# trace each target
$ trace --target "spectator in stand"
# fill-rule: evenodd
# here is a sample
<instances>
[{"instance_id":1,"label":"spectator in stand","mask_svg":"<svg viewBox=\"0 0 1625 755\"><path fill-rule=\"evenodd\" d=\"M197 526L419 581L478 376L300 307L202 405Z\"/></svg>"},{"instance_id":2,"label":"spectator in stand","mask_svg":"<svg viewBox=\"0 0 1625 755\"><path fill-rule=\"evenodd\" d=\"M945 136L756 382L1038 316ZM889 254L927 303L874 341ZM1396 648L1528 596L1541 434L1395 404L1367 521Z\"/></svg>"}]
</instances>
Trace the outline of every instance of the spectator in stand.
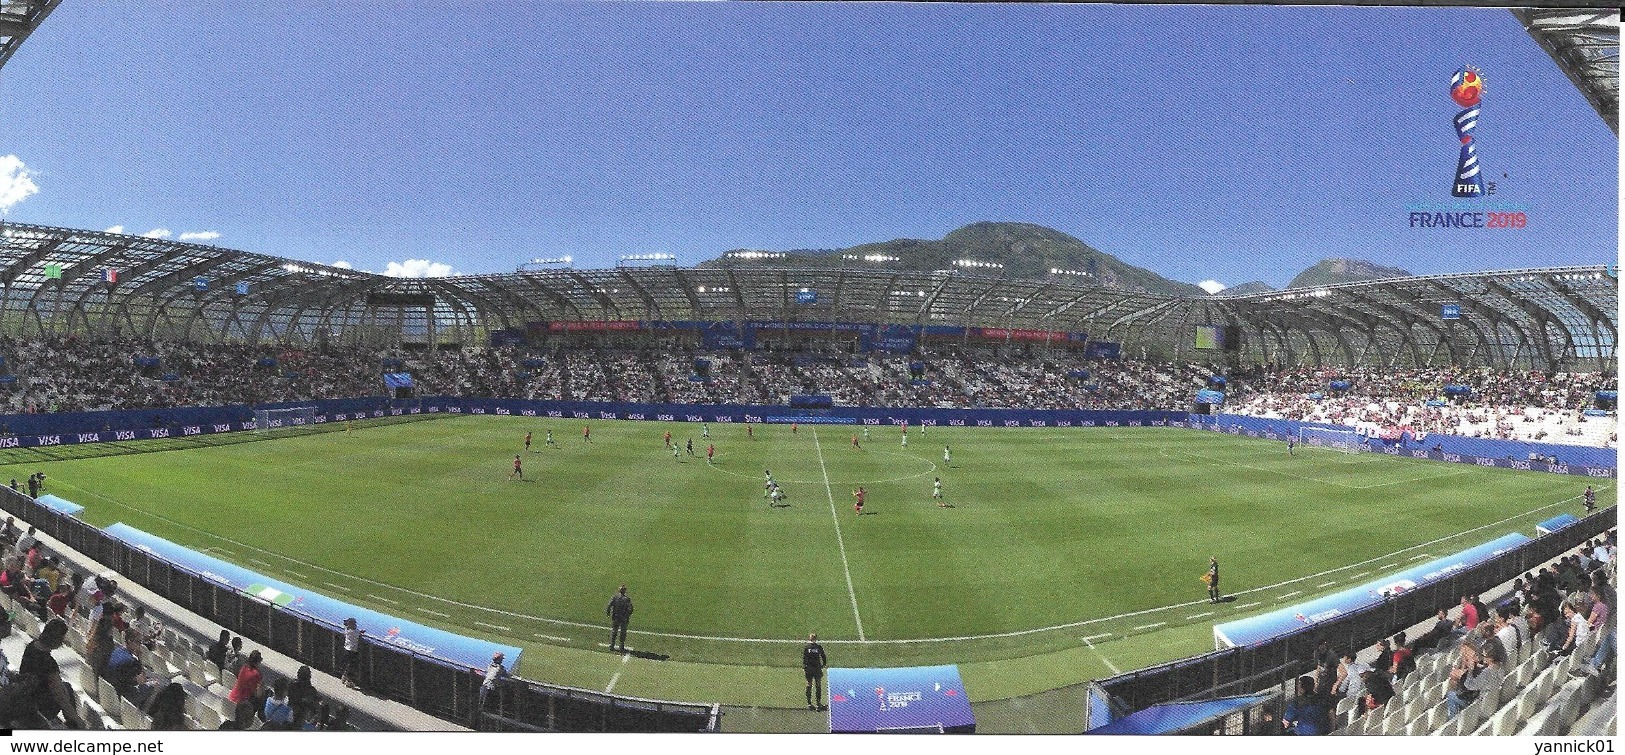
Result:
<instances>
[{"instance_id":1,"label":"spectator in stand","mask_svg":"<svg viewBox=\"0 0 1625 755\"><path fill-rule=\"evenodd\" d=\"M144 606L137 606L134 613L135 617L134 628L139 635L144 646L151 650L156 649L157 644L162 635L164 628L162 621L154 614L148 614Z\"/></svg>"},{"instance_id":2,"label":"spectator in stand","mask_svg":"<svg viewBox=\"0 0 1625 755\"><path fill-rule=\"evenodd\" d=\"M86 662L97 676L104 676L108 662L117 643L114 635L111 615L105 614L91 624L86 645Z\"/></svg>"},{"instance_id":3,"label":"spectator in stand","mask_svg":"<svg viewBox=\"0 0 1625 755\"><path fill-rule=\"evenodd\" d=\"M56 592L47 600L47 607L50 615L66 620L68 608L72 599L72 585L65 580L59 583Z\"/></svg>"},{"instance_id":4,"label":"spectator in stand","mask_svg":"<svg viewBox=\"0 0 1625 755\"><path fill-rule=\"evenodd\" d=\"M1388 674L1376 668L1364 672L1362 680L1365 692L1361 709L1365 711L1374 710L1384 705L1395 696L1395 692Z\"/></svg>"},{"instance_id":5,"label":"spectator in stand","mask_svg":"<svg viewBox=\"0 0 1625 755\"><path fill-rule=\"evenodd\" d=\"M1314 678L1305 674L1296 680L1296 696L1285 712L1282 718L1283 725L1297 735L1306 736L1330 734L1332 705L1326 697L1317 693Z\"/></svg>"},{"instance_id":6,"label":"spectator in stand","mask_svg":"<svg viewBox=\"0 0 1625 755\"><path fill-rule=\"evenodd\" d=\"M271 694L265 701L263 712L264 728L272 730L286 730L294 728L294 715L288 698L289 692L289 682L285 679L279 679L274 682Z\"/></svg>"},{"instance_id":7,"label":"spectator in stand","mask_svg":"<svg viewBox=\"0 0 1625 755\"><path fill-rule=\"evenodd\" d=\"M312 669L307 665L302 665L298 670L294 681L290 686L288 694L289 704L296 726L302 727L314 714L320 698L312 683Z\"/></svg>"},{"instance_id":8,"label":"spectator in stand","mask_svg":"<svg viewBox=\"0 0 1625 755\"><path fill-rule=\"evenodd\" d=\"M1448 715L1453 719L1485 690L1498 688L1505 676L1498 659L1505 660L1500 654L1482 652L1482 646L1470 638L1461 645L1461 659L1450 673L1446 696Z\"/></svg>"},{"instance_id":9,"label":"spectator in stand","mask_svg":"<svg viewBox=\"0 0 1625 755\"><path fill-rule=\"evenodd\" d=\"M1574 600L1565 600L1562 606L1562 613L1567 629L1567 633L1562 644L1555 653L1564 657L1569 655L1586 642L1591 631L1590 625Z\"/></svg>"},{"instance_id":10,"label":"spectator in stand","mask_svg":"<svg viewBox=\"0 0 1625 755\"><path fill-rule=\"evenodd\" d=\"M151 697L144 711L152 718L152 729L161 731L182 730L189 728L185 716L185 705L187 698L183 685L177 682L170 682Z\"/></svg>"},{"instance_id":11,"label":"spectator in stand","mask_svg":"<svg viewBox=\"0 0 1625 755\"><path fill-rule=\"evenodd\" d=\"M505 655L501 652L495 652L483 676L483 680L479 690L479 696L473 723L473 727L478 730L482 713L486 710L487 701L490 696L497 688L499 681L509 675L503 663Z\"/></svg>"},{"instance_id":12,"label":"spectator in stand","mask_svg":"<svg viewBox=\"0 0 1625 755\"><path fill-rule=\"evenodd\" d=\"M1478 607L1472 596L1463 595L1460 602L1461 616L1460 628L1466 632L1470 632L1476 629L1481 618Z\"/></svg>"},{"instance_id":13,"label":"spectator in stand","mask_svg":"<svg viewBox=\"0 0 1625 755\"><path fill-rule=\"evenodd\" d=\"M56 721L59 715L64 718L69 728L82 729L86 724L78 717L71 687L62 679L59 667L51 652L62 646L68 630L67 623L59 619L53 619L45 624L39 636L25 646L18 672L24 683L36 686L22 692L28 701L23 707L48 722Z\"/></svg>"},{"instance_id":14,"label":"spectator in stand","mask_svg":"<svg viewBox=\"0 0 1625 755\"><path fill-rule=\"evenodd\" d=\"M262 660L261 651L255 650L246 656L243 664L237 674L236 683L226 698L237 706L235 719L240 723L251 723L257 712L255 705L259 697L262 678L260 667ZM244 721L245 709L248 721Z\"/></svg>"},{"instance_id":15,"label":"spectator in stand","mask_svg":"<svg viewBox=\"0 0 1625 755\"><path fill-rule=\"evenodd\" d=\"M243 639L240 635L231 638L230 647L225 656L222 670L238 673L246 658L243 652Z\"/></svg>"},{"instance_id":16,"label":"spectator in stand","mask_svg":"<svg viewBox=\"0 0 1625 755\"><path fill-rule=\"evenodd\" d=\"M1358 660L1356 651L1352 649L1347 649L1343 651L1333 692L1336 695L1357 700L1361 699L1364 694L1364 681L1362 676L1365 672L1370 671L1372 667Z\"/></svg>"},{"instance_id":17,"label":"spectator in stand","mask_svg":"<svg viewBox=\"0 0 1625 755\"><path fill-rule=\"evenodd\" d=\"M1406 641L1406 632L1400 632L1393 638L1394 649L1390 670L1391 680L1402 680L1416 669L1414 649Z\"/></svg>"},{"instance_id":18,"label":"spectator in stand","mask_svg":"<svg viewBox=\"0 0 1625 755\"><path fill-rule=\"evenodd\" d=\"M204 658L215 665L218 672L223 672L225 668L226 658L230 650L230 644L231 636L229 631L222 629L216 642L212 644L204 654Z\"/></svg>"},{"instance_id":19,"label":"spectator in stand","mask_svg":"<svg viewBox=\"0 0 1625 755\"><path fill-rule=\"evenodd\" d=\"M352 617L344 620L343 644L344 656L341 674L341 679L346 686L352 689L361 689L356 679L360 665L360 653L361 641L365 631L360 629L356 620Z\"/></svg>"}]
</instances>

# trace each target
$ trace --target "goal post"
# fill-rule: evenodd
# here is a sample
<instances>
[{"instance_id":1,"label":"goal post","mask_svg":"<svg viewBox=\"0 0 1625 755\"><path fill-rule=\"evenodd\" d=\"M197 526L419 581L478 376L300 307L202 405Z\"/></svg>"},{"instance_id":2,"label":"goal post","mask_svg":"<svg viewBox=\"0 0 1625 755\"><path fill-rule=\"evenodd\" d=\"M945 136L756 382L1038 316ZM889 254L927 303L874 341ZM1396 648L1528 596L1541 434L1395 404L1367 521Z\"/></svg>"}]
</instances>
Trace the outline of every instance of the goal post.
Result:
<instances>
[{"instance_id":1,"label":"goal post","mask_svg":"<svg viewBox=\"0 0 1625 755\"><path fill-rule=\"evenodd\" d=\"M1320 448L1352 454L1359 453L1365 450L1362 436L1351 430L1336 430L1307 427L1301 427L1297 433L1300 447Z\"/></svg>"},{"instance_id":2,"label":"goal post","mask_svg":"<svg viewBox=\"0 0 1625 755\"><path fill-rule=\"evenodd\" d=\"M307 406L278 409L255 409L255 432L260 434L298 429L310 429L316 425L316 408Z\"/></svg>"}]
</instances>

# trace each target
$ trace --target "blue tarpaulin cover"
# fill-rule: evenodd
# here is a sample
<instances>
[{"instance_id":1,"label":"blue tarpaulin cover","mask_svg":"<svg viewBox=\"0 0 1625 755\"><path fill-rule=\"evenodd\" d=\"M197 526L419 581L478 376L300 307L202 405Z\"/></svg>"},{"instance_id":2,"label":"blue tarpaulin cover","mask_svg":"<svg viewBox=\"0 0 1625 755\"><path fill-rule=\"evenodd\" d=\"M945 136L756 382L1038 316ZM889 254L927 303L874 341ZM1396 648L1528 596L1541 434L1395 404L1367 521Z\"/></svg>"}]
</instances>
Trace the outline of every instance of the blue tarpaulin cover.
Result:
<instances>
[{"instance_id":1,"label":"blue tarpaulin cover","mask_svg":"<svg viewBox=\"0 0 1625 755\"><path fill-rule=\"evenodd\" d=\"M1437 559L1373 581L1305 603L1280 609L1261 615L1220 624L1214 627L1216 645L1251 646L1293 633L1311 625L1351 613L1382 602L1384 593L1397 594L1449 576L1530 540L1522 533L1511 533L1498 539L1448 557Z\"/></svg>"},{"instance_id":2,"label":"blue tarpaulin cover","mask_svg":"<svg viewBox=\"0 0 1625 755\"><path fill-rule=\"evenodd\" d=\"M189 549L121 523L106 527L107 534L153 556L224 586L273 604L288 612L311 617L333 628L339 628L345 618L354 617L371 641L433 657L473 669L485 669L489 664L494 652L503 652L508 669L512 671L519 662L521 649L466 637L347 604L259 574L247 569Z\"/></svg>"},{"instance_id":3,"label":"blue tarpaulin cover","mask_svg":"<svg viewBox=\"0 0 1625 755\"><path fill-rule=\"evenodd\" d=\"M1113 735L1156 735L1176 733L1258 704L1268 699L1270 695L1259 694L1203 701L1171 703L1156 705L1134 713L1100 727L1088 730L1086 734Z\"/></svg>"},{"instance_id":4,"label":"blue tarpaulin cover","mask_svg":"<svg viewBox=\"0 0 1625 755\"><path fill-rule=\"evenodd\" d=\"M1537 532L1541 534L1548 534L1577 523L1580 520L1573 515L1565 513L1542 522L1537 525Z\"/></svg>"},{"instance_id":5,"label":"blue tarpaulin cover","mask_svg":"<svg viewBox=\"0 0 1625 755\"><path fill-rule=\"evenodd\" d=\"M73 516L77 515L84 510L84 507L52 494L45 494L36 499L36 503L66 515Z\"/></svg>"}]
</instances>

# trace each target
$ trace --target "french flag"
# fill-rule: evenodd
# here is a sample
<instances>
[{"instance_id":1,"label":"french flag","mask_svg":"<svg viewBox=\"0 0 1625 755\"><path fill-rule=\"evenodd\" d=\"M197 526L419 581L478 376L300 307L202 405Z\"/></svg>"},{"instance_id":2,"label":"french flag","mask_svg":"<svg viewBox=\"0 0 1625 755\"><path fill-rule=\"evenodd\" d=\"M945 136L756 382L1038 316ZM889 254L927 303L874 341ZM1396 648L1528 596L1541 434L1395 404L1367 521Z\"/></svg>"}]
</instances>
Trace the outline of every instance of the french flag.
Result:
<instances>
[{"instance_id":1,"label":"french flag","mask_svg":"<svg viewBox=\"0 0 1625 755\"><path fill-rule=\"evenodd\" d=\"M117 278L118 274L116 269L110 268L105 268L103 274L104 282L110 285L113 285L117 283Z\"/></svg>"}]
</instances>

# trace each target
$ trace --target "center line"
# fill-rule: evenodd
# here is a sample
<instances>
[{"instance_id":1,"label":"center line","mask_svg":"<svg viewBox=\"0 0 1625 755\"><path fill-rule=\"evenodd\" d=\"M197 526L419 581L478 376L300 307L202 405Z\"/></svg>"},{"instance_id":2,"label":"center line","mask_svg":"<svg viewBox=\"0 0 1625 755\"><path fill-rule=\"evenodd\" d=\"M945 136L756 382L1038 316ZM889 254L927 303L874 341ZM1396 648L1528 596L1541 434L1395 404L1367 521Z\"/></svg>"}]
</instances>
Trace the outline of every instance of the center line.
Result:
<instances>
[{"instance_id":1,"label":"center line","mask_svg":"<svg viewBox=\"0 0 1625 755\"><path fill-rule=\"evenodd\" d=\"M844 541L839 522L839 514L833 500L833 494L816 428L812 428L815 445L815 450L818 457L831 512L834 520L840 554L852 608L860 641L866 641L854 589L847 558L844 548Z\"/></svg>"}]
</instances>

